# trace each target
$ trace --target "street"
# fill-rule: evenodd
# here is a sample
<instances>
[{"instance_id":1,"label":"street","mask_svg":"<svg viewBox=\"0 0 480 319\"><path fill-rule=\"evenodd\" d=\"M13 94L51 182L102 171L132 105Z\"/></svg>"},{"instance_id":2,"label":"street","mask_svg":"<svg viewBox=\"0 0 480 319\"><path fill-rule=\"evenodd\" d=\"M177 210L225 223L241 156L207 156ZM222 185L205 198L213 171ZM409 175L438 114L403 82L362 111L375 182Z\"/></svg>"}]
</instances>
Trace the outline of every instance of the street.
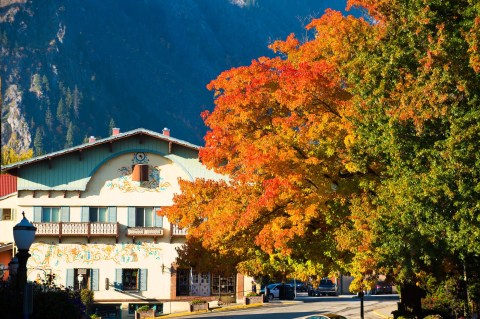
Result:
<instances>
[{"instance_id":1,"label":"street","mask_svg":"<svg viewBox=\"0 0 480 319\"><path fill-rule=\"evenodd\" d=\"M275 301L264 305L260 307L256 307L224 312L215 312L192 314L181 316L181 318L212 318L259 319L263 318L272 319L299 319L311 315L319 313L335 313L343 315L350 319L360 319L360 298L350 296L328 297L309 297L304 294L300 293L294 301ZM396 309L397 302L399 301L398 295L381 295L377 296L365 296L364 301L364 319L378 319L392 317L391 312Z\"/></svg>"}]
</instances>

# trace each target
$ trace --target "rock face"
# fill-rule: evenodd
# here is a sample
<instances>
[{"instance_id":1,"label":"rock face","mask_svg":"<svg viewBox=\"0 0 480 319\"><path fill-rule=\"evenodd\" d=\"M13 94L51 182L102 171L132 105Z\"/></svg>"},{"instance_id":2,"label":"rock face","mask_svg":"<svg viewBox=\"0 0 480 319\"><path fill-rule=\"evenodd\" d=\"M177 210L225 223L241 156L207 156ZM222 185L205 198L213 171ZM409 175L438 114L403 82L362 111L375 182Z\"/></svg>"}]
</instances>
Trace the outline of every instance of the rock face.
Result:
<instances>
[{"instance_id":1,"label":"rock face","mask_svg":"<svg viewBox=\"0 0 480 319\"><path fill-rule=\"evenodd\" d=\"M123 131L141 127L158 131L165 127L172 129L172 136L201 144L206 130L200 117L201 111L213 108L213 94L204 87L223 71L238 66L250 64L252 59L273 54L266 46L275 40L283 39L293 31L303 39L306 35L304 25L313 17L320 16L331 2L324 0L191 0L174 1L154 0L127 1L109 0L58 0L44 1L0 0L0 73L2 86L2 146L14 139L21 149L33 147L32 140L39 141L43 135L43 149L47 152L82 143L86 136L108 137L110 126L118 126ZM345 2L336 2L337 9L344 9Z\"/></svg>"}]
</instances>

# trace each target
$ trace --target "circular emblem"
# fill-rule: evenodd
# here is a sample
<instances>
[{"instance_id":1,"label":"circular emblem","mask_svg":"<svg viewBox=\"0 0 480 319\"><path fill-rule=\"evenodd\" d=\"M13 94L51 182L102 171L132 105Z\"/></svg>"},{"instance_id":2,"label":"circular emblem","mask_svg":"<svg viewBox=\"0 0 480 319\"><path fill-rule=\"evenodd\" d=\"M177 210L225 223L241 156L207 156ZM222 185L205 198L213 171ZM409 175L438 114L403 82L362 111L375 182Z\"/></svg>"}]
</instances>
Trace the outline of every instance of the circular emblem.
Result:
<instances>
[{"instance_id":1,"label":"circular emblem","mask_svg":"<svg viewBox=\"0 0 480 319\"><path fill-rule=\"evenodd\" d=\"M145 161L146 157L145 153L141 152L139 152L135 154L135 159L137 162L141 162Z\"/></svg>"}]
</instances>

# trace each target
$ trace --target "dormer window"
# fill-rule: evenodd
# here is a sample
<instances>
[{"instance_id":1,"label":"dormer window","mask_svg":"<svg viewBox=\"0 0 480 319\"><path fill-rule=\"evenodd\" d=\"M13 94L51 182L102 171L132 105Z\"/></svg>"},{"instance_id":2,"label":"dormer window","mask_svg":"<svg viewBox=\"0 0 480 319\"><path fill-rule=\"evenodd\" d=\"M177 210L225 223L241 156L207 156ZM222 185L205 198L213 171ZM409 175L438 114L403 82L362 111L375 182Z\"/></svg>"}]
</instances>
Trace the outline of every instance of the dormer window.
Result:
<instances>
[{"instance_id":1,"label":"dormer window","mask_svg":"<svg viewBox=\"0 0 480 319\"><path fill-rule=\"evenodd\" d=\"M149 180L148 175L148 164L134 164L132 168L132 181L139 182L145 182Z\"/></svg>"}]
</instances>

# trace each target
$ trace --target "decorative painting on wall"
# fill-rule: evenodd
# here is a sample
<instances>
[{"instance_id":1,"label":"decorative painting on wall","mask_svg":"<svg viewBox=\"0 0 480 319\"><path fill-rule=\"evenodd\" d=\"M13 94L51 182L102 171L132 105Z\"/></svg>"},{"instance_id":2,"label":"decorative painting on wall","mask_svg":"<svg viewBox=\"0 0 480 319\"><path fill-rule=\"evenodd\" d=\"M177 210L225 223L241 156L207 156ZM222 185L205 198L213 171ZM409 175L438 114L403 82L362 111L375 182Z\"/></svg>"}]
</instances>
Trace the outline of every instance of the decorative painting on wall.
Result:
<instances>
[{"instance_id":1,"label":"decorative painting on wall","mask_svg":"<svg viewBox=\"0 0 480 319\"><path fill-rule=\"evenodd\" d=\"M135 153L133 158L131 167L123 166L118 169L120 176L117 178L112 180L106 181L106 187L110 189L118 189L124 192L159 192L164 191L172 185L160 176L160 166L149 165L149 160L147 154L139 152L141 153ZM132 180L133 166L137 164L143 164L148 166L148 181L137 182Z\"/></svg>"}]
</instances>

